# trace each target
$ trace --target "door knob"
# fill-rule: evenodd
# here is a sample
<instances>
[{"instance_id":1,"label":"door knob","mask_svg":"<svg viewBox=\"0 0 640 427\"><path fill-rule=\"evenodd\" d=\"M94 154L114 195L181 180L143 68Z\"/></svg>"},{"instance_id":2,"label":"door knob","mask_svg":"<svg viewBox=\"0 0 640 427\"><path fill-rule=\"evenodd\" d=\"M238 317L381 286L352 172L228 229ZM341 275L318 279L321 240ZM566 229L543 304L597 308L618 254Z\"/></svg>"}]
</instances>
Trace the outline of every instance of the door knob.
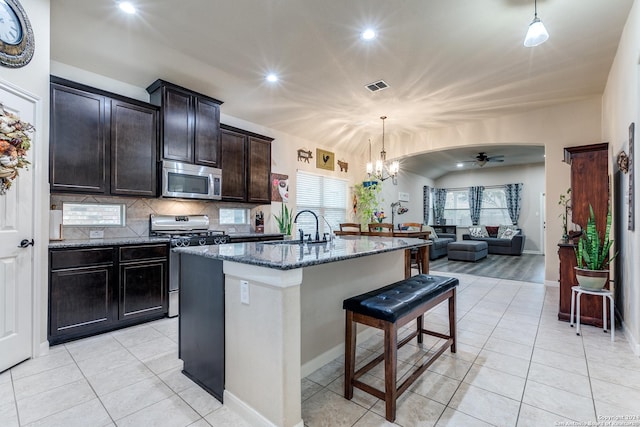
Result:
<instances>
[{"instance_id":1,"label":"door knob","mask_svg":"<svg viewBox=\"0 0 640 427\"><path fill-rule=\"evenodd\" d=\"M23 239L20 243L19 248L27 248L28 246L32 246L34 245L34 241L32 238L30 241L27 239Z\"/></svg>"}]
</instances>

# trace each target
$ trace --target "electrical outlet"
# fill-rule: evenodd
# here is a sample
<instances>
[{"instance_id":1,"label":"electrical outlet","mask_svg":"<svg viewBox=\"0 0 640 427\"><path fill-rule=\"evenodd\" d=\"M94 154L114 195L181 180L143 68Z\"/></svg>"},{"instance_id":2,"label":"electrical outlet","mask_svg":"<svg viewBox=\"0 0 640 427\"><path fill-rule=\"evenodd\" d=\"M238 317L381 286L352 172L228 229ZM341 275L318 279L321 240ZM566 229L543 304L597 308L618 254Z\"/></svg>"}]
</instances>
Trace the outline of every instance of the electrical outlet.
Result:
<instances>
[{"instance_id":1,"label":"electrical outlet","mask_svg":"<svg viewBox=\"0 0 640 427\"><path fill-rule=\"evenodd\" d=\"M102 230L90 230L90 238L104 238L104 231Z\"/></svg>"},{"instance_id":2,"label":"electrical outlet","mask_svg":"<svg viewBox=\"0 0 640 427\"><path fill-rule=\"evenodd\" d=\"M241 280L240 283L240 300L242 304L244 304L249 305L250 301L249 284L249 282L245 280Z\"/></svg>"}]
</instances>

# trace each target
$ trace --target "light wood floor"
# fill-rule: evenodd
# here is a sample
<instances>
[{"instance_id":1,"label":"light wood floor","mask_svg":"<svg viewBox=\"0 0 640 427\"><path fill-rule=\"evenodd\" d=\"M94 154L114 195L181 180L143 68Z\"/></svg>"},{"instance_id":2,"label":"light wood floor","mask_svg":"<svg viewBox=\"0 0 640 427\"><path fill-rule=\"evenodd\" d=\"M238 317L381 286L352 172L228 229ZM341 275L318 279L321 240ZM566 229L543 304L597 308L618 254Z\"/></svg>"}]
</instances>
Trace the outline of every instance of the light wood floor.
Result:
<instances>
[{"instance_id":1,"label":"light wood floor","mask_svg":"<svg viewBox=\"0 0 640 427\"><path fill-rule=\"evenodd\" d=\"M537 283L544 283L544 273L545 269L544 264L545 259L544 255L524 254L520 256L502 255L497 255L489 254L487 257L476 262L454 261L449 261L446 256L429 262L430 270L436 270L442 272L462 273L479 276L523 281Z\"/></svg>"}]
</instances>

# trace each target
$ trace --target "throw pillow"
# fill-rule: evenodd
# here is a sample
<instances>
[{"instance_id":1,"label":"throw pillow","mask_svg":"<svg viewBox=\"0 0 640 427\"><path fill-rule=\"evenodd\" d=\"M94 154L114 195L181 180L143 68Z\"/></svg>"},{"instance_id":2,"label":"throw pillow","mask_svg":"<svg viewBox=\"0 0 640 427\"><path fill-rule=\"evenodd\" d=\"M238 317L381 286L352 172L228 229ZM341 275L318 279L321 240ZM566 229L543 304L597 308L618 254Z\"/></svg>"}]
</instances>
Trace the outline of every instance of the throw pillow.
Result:
<instances>
[{"instance_id":1,"label":"throw pillow","mask_svg":"<svg viewBox=\"0 0 640 427\"><path fill-rule=\"evenodd\" d=\"M489 237L497 237L499 228L499 226L485 226L486 229L488 234L489 234Z\"/></svg>"},{"instance_id":2,"label":"throw pillow","mask_svg":"<svg viewBox=\"0 0 640 427\"><path fill-rule=\"evenodd\" d=\"M489 237L489 236L485 227L483 226L471 226L473 227L469 227L469 232L470 236L476 238L480 238Z\"/></svg>"},{"instance_id":3,"label":"throw pillow","mask_svg":"<svg viewBox=\"0 0 640 427\"><path fill-rule=\"evenodd\" d=\"M424 224L423 229L424 231L428 231L430 232L429 237L429 239L434 240L432 239L437 239L438 237L435 231L431 226L425 225Z\"/></svg>"},{"instance_id":4,"label":"throw pillow","mask_svg":"<svg viewBox=\"0 0 640 427\"><path fill-rule=\"evenodd\" d=\"M500 225L500 227L497 234L498 238L511 239L517 234L519 230L517 226L513 225Z\"/></svg>"}]
</instances>

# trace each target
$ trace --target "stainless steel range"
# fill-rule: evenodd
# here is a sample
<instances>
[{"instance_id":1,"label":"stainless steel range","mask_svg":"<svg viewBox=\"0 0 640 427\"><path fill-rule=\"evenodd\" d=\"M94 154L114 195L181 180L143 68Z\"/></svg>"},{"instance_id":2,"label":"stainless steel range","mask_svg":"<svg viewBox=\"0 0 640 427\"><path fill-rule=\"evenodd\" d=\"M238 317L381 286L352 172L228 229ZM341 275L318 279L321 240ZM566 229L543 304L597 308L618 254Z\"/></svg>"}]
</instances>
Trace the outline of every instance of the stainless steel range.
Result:
<instances>
[{"instance_id":1,"label":"stainless steel range","mask_svg":"<svg viewBox=\"0 0 640 427\"><path fill-rule=\"evenodd\" d=\"M213 245L229 243L229 236L223 231L213 230L209 230L210 223L207 215L150 215L150 236L170 236L170 241L171 247L177 247ZM179 289L180 255L172 252L170 256L169 287L169 317L176 317L179 313Z\"/></svg>"}]
</instances>

